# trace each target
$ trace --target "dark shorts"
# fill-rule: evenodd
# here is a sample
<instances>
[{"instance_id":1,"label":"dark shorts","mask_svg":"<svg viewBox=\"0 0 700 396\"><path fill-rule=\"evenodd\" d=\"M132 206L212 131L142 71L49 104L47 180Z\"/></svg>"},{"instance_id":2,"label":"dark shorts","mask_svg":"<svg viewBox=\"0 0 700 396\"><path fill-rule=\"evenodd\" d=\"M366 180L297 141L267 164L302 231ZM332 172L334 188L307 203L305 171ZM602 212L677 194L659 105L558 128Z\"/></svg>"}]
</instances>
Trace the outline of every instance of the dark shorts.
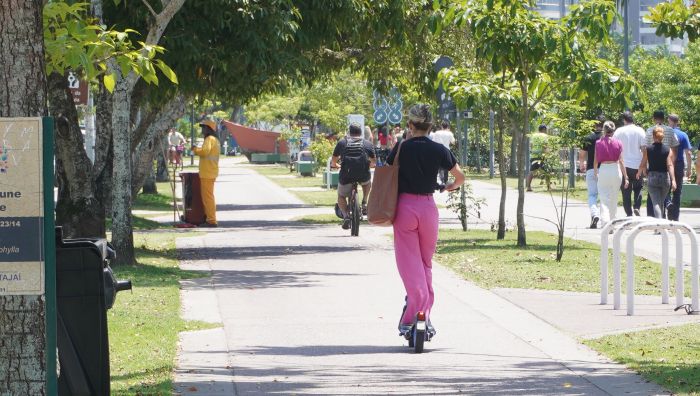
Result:
<instances>
[{"instance_id":1,"label":"dark shorts","mask_svg":"<svg viewBox=\"0 0 700 396\"><path fill-rule=\"evenodd\" d=\"M543 160L541 158L537 158L532 160L530 166L530 170L531 172L534 171L541 169L542 167Z\"/></svg>"}]
</instances>

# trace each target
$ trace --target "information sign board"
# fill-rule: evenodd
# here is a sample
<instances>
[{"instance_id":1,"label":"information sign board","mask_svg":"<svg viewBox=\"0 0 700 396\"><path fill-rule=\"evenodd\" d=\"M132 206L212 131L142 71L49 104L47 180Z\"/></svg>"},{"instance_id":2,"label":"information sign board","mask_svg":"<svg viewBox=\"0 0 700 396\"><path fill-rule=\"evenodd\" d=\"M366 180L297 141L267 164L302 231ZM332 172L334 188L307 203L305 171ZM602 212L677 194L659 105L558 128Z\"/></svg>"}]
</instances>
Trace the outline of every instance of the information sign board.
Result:
<instances>
[{"instance_id":1,"label":"information sign board","mask_svg":"<svg viewBox=\"0 0 700 396\"><path fill-rule=\"evenodd\" d=\"M347 115L348 126L353 123L360 125L362 132L363 136L364 135L365 123L365 119L364 115L360 114L351 114Z\"/></svg>"},{"instance_id":2,"label":"information sign board","mask_svg":"<svg viewBox=\"0 0 700 396\"><path fill-rule=\"evenodd\" d=\"M44 227L43 162L43 127L41 118L0 118L0 295L44 295L45 280L44 261Z\"/></svg>"}]
</instances>

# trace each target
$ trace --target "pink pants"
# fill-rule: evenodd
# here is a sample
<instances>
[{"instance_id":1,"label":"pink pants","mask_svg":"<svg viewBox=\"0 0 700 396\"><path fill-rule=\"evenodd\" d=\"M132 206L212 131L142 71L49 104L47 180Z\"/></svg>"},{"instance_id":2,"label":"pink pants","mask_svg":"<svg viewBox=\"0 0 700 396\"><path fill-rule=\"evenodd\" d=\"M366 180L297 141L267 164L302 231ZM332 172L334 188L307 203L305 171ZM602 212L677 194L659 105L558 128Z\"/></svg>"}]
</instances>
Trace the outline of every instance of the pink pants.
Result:
<instances>
[{"instance_id":1,"label":"pink pants","mask_svg":"<svg viewBox=\"0 0 700 396\"><path fill-rule=\"evenodd\" d=\"M439 215L432 195L419 195L403 193L399 195L396 215L393 224L395 254L398 270L404 284L408 298L407 307L401 322L403 325L412 323L418 311L424 311L428 318L434 301L434 293L432 285L432 259L437 244Z\"/></svg>"}]
</instances>

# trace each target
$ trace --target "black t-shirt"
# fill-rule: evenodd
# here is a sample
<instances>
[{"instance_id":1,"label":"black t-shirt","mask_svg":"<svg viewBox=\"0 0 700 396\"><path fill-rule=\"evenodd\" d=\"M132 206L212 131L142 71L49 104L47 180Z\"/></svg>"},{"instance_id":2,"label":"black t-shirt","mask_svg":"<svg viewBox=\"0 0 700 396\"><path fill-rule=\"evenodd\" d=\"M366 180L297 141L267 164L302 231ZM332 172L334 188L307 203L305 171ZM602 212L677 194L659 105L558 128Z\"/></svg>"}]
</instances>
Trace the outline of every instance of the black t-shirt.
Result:
<instances>
[{"instance_id":1,"label":"black t-shirt","mask_svg":"<svg viewBox=\"0 0 700 396\"><path fill-rule=\"evenodd\" d=\"M457 164L457 160L451 152L441 144L434 142L427 137L422 136L406 140L401 143L401 151L399 155L399 193L424 194L431 194L435 192L437 185L437 175L440 169L445 169L450 170ZM387 159L387 163L393 164L399 145L396 145L392 150Z\"/></svg>"},{"instance_id":2,"label":"black t-shirt","mask_svg":"<svg viewBox=\"0 0 700 396\"><path fill-rule=\"evenodd\" d=\"M669 147L660 143L655 143L651 146L646 148L649 167L648 171L664 172L668 171L667 163L667 159L669 155L670 151Z\"/></svg>"},{"instance_id":3,"label":"black t-shirt","mask_svg":"<svg viewBox=\"0 0 700 396\"><path fill-rule=\"evenodd\" d=\"M374 148L371 142L363 139L363 137L353 137L347 136L349 137L339 140L335 147L332 155L340 157L341 165L341 175L343 175L342 166L343 154L347 145L348 138L353 142L357 141L362 140L364 150L366 151L368 159L376 157L375 156ZM342 184L348 184L348 180L338 180ZM368 175L370 164L368 161L367 165L367 169Z\"/></svg>"},{"instance_id":4,"label":"black t-shirt","mask_svg":"<svg viewBox=\"0 0 700 396\"><path fill-rule=\"evenodd\" d=\"M594 132L589 135L585 138L583 143L582 150L587 151L587 162L586 169L589 170L593 169L595 150L595 146L598 139L602 136L602 132Z\"/></svg>"}]
</instances>

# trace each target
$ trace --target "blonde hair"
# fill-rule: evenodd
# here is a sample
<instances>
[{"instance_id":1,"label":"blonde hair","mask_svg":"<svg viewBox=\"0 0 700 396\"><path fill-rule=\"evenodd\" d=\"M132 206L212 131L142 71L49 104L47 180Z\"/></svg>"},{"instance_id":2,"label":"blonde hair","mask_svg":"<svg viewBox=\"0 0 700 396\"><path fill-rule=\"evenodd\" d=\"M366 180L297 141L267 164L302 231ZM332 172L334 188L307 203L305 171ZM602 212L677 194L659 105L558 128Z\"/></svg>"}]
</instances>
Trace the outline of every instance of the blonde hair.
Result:
<instances>
[{"instance_id":1,"label":"blonde hair","mask_svg":"<svg viewBox=\"0 0 700 396\"><path fill-rule=\"evenodd\" d=\"M653 138L654 142L662 142L664 137L664 130L662 127L658 126L653 129Z\"/></svg>"},{"instance_id":2,"label":"blonde hair","mask_svg":"<svg viewBox=\"0 0 700 396\"><path fill-rule=\"evenodd\" d=\"M603 125L603 129L605 133L612 132L614 132L616 128L614 123L611 121L606 121Z\"/></svg>"}]
</instances>

